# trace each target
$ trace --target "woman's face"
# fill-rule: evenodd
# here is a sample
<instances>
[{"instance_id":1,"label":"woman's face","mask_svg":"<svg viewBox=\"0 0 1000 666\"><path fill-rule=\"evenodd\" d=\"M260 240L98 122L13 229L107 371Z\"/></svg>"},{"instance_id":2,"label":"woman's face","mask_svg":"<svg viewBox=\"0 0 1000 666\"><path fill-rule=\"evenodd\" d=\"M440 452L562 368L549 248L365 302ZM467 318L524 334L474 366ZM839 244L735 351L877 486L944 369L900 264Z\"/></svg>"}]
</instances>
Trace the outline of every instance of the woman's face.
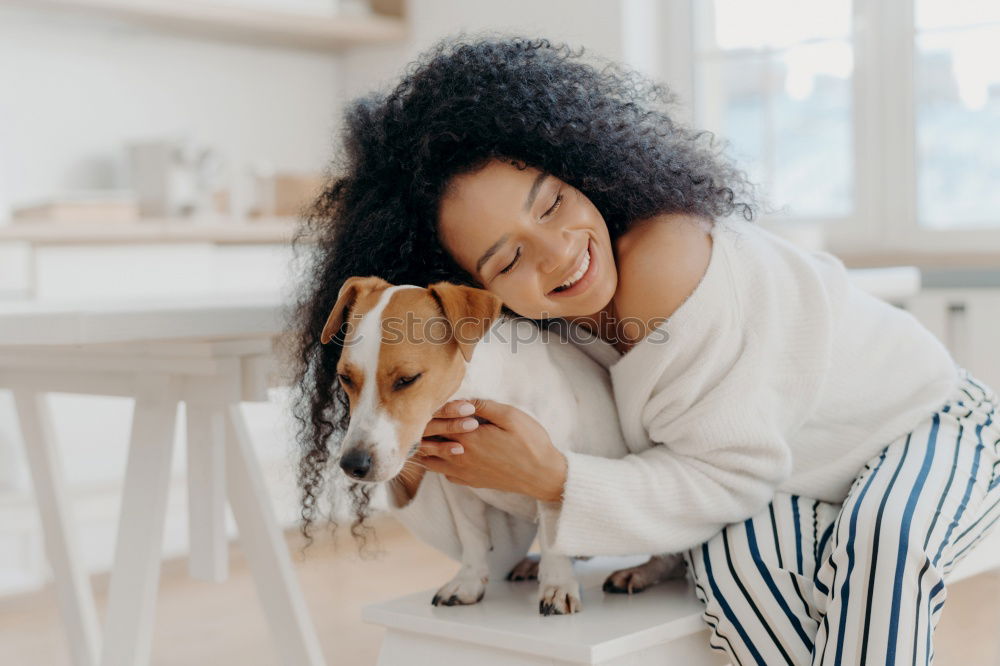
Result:
<instances>
[{"instance_id":1,"label":"woman's face","mask_svg":"<svg viewBox=\"0 0 1000 666\"><path fill-rule=\"evenodd\" d=\"M439 230L445 248L465 270L477 278L481 286L496 295L514 312L529 318L572 317L595 315L609 303L617 288L617 273L607 226L601 214L583 193L557 178L530 167L523 170L505 162L494 160L478 172L453 177L440 205Z\"/></svg>"}]
</instances>

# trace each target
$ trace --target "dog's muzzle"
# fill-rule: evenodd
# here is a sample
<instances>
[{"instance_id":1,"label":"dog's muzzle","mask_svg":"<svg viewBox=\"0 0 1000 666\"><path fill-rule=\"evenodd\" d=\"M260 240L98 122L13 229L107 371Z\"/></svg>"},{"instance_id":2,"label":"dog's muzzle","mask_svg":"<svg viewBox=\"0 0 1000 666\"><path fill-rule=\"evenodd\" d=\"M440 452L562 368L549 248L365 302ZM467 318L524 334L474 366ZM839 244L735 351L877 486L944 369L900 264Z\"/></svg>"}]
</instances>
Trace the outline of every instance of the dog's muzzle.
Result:
<instances>
[{"instance_id":1,"label":"dog's muzzle","mask_svg":"<svg viewBox=\"0 0 1000 666\"><path fill-rule=\"evenodd\" d=\"M373 460L371 454L367 451L355 448L347 452L341 457L340 464L341 469L350 477L359 480L364 480L371 472L373 465Z\"/></svg>"}]
</instances>

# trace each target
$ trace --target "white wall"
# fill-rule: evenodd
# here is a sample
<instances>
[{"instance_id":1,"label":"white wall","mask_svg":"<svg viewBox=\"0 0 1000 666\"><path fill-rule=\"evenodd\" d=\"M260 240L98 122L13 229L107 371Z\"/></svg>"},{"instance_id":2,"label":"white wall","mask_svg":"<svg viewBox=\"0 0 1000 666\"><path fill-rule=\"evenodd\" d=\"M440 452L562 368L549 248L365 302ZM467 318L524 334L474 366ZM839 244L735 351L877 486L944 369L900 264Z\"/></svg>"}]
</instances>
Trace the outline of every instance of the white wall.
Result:
<instances>
[{"instance_id":1,"label":"white wall","mask_svg":"<svg viewBox=\"0 0 1000 666\"><path fill-rule=\"evenodd\" d=\"M122 188L128 185L124 145L128 140L187 135L213 146L236 163L262 158L286 170L316 170L329 161L331 129L340 94L339 56L332 54L246 46L172 36L114 21L0 5L0 221L11 203L25 203L65 190Z\"/></svg>"},{"instance_id":2,"label":"white wall","mask_svg":"<svg viewBox=\"0 0 1000 666\"><path fill-rule=\"evenodd\" d=\"M666 83L679 96L678 119L690 120L691 76L689 18L686 0L508 0L485 2L454 0L408 0L411 23L411 36L403 43L385 47L372 47L355 50L345 55L343 73L345 100L372 90L391 87L405 64L441 38L464 32L471 35L497 33L549 38L552 42L565 42L575 49L584 48L587 54L623 62L655 80Z\"/></svg>"},{"instance_id":3,"label":"white wall","mask_svg":"<svg viewBox=\"0 0 1000 666\"><path fill-rule=\"evenodd\" d=\"M626 60L656 76L671 78L670 67L661 68L663 47L656 39L663 13L657 0L508 0L501 2L471 2L467 0L409 0L410 37L401 43L332 54L216 42L165 34L126 23L19 7L0 6L0 186L0 224L11 204L27 203L62 190L122 188L129 186L124 147L127 140L187 135L216 147L236 165L261 158L287 170L317 170L329 161L340 110L348 99L394 82L407 62L442 37L464 31L474 34L484 30L547 37L607 58Z\"/></svg>"},{"instance_id":4,"label":"white wall","mask_svg":"<svg viewBox=\"0 0 1000 666\"><path fill-rule=\"evenodd\" d=\"M456 0L408 0L411 36L405 42L386 47L371 47L353 51L344 57L344 79L346 96L352 97L394 82L404 65L439 39L463 31L474 34L484 31L521 34L533 37L545 37L555 41L565 41L575 48L582 46L589 52L612 58L621 58L623 40L621 32L623 2L619 0L506 0L495 2L479 2Z\"/></svg>"}]
</instances>

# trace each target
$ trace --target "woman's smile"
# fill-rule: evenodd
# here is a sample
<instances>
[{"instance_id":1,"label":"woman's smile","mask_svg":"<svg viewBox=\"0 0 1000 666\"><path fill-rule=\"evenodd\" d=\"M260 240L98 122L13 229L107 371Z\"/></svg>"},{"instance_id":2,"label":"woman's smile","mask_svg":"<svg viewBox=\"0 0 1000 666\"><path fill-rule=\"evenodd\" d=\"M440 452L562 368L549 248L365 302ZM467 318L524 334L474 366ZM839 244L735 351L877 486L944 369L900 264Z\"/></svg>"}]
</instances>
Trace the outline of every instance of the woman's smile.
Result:
<instances>
[{"instance_id":1,"label":"woman's smile","mask_svg":"<svg viewBox=\"0 0 1000 666\"><path fill-rule=\"evenodd\" d=\"M564 297L577 295L589 288L597 278L598 272L598 262L595 258L592 246L592 241L588 240L586 248L581 259L577 262L578 266L571 276L548 294L551 297Z\"/></svg>"},{"instance_id":2,"label":"woman's smile","mask_svg":"<svg viewBox=\"0 0 1000 666\"><path fill-rule=\"evenodd\" d=\"M553 175L532 167L520 168L508 161L493 159L474 172L454 176L440 204L438 225L442 243L459 265L517 314L535 319L588 316L600 311L610 303L617 287L617 275L608 228L602 215L585 194Z\"/></svg>"}]
</instances>

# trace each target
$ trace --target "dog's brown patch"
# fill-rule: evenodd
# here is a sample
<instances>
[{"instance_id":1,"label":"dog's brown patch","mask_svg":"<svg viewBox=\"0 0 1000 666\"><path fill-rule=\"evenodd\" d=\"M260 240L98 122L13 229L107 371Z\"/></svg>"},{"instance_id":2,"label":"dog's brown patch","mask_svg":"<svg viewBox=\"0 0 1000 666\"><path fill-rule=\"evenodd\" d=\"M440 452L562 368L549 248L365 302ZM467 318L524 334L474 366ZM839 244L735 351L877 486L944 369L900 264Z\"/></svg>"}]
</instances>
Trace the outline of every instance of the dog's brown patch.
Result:
<instances>
[{"instance_id":1,"label":"dog's brown patch","mask_svg":"<svg viewBox=\"0 0 1000 666\"><path fill-rule=\"evenodd\" d=\"M412 445L420 440L424 429L436 410L457 390L464 376L464 360L469 360L476 345L498 316L501 306L499 299L485 291L446 283L436 283L428 289L408 288L392 293L382 312L378 328L380 335L375 376L377 409L388 415L395 424L401 457L405 457ZM337 370L351 380L345 387L352 411L365 385L368 368L362 367L363 351L372 341L357 341L362 322L376 308L390 284L377 277L351 277L343 286L321 334L321 340L324 344L338 336L347 324L343 341L344 347ZM416 376L420 378L406 386L398 386L399 379Z\"/></svg>"},{"instance_id":2,"label":"dog's brown patch","mask_svg":"<svg viewBox=\"0 0 1000 666\"><path fill-rule=\"evenodd\" d=\"M379 406L396 422L398 439L402 448L408 449L411 444L418 441L424 429L436 410L457 390L464 376L464 366L461 355L449 337L447 325L427 289L403 289L393 294L383 313L382 321L383 339L378 361L379 368L377 373ZM421 378L409 386L394 391L394 384L401 377L408 377L421 374Z\"/></svg>"}]
</instances>

